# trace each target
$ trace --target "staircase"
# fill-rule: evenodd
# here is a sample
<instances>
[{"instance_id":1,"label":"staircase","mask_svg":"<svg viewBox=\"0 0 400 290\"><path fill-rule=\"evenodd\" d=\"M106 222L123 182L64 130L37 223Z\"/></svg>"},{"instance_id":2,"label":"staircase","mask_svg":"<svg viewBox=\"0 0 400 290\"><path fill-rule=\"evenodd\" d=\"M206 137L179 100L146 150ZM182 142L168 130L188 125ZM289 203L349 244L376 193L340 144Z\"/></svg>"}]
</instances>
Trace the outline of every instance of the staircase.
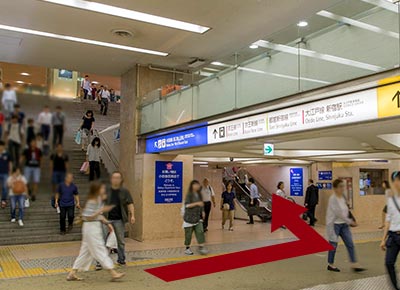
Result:
<instances>
[{"instance_id":1,"label":"staircase","mask_svg":"<svg viewBox=\"0 0 400 290\"><path fill-rule=\"evenodd\" d=\"M10 223L10 208L0 209L0 245L52 242L60 242L77 240L81 239L80 227L75 227L72 232L62 236L59 233L59 216L54 208L51 207L50 200L52 195L51 184L51 176L49 170L49 156L45 156L42 161L41 182L39 186L39 193L36 201L31 203L30 207L25 209L24 227L19 227L17 223ZM89 187L88 176L80 173L79 170L85 159L85 153L81 151L81 146L74 143L74 136L81 123L82 117L87 110L93 110L95 118L95 128L100 131L119 122L120 110L120 104L110 103L107 116L100 115L99 106L96 102L87 100L82 102L62 99L52 99L43 96L27 95L19 95L18 98L22 111L26 114L26 118L32 118L36 120L39 113L44 105L48 105L53 110L58 105L62 106L67 118L67 128L64 138L64 147L65 153L69 155L70 163L70 170L75 176L75 183L78 187L82 204L84 204ZM108 175L104 167L101 167L102 180L108 180Z\"/></svg>"}]
</instances>

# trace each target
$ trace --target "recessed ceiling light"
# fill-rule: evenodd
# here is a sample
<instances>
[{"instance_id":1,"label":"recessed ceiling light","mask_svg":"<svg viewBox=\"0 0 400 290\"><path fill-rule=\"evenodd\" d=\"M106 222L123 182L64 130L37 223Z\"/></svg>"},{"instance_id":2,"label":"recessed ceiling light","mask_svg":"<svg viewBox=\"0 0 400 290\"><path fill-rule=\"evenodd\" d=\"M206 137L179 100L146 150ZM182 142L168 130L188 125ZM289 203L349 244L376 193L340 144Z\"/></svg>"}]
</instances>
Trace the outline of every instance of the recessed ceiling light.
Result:
<instances>
[{"instance_id":1,"label":"recessed ceiling light","mask_svg":"<svg viewBox=\"0 0 400 290\"><path fill-rule=\"evenodd\" d=\"M203 34L211 28L186 22L158 16L154 15L118 7L100 3L90 1L76 0L41 0L47 2L62 5L94 12L110 15L153 24L168 27Z\"/></svg>"},{"instance_id":2,"label":"recessed ceiling light","mask_svg":"<svg viewBox=\"0 0 400 290\"><path fill-rule=\"evenodd\" d=\"M25 82L21 81L14 81L19 84L23 84Z\"/></svg>"},{"instance_id":3,"label":"recessed ceiling light","mask_svg":"<svg viewBox=\"0 0 400 290\"><path fill-rule=\"evenodd\" d=\"M70 36L57 34L46 32L28 29L10 26L0 24L0 30L4 30L22 33L40 36L70 41L106 47L136 52L141 53L156 55L163 56L168 56L168 53L151 50L134 47L116 44L99 41L81 38Z\"/></svg>"},{"instance_id":4,"label":"recessed ceiling light","mask_svg":"<svg viewBox=\"0 0 400 290\"><path fill-rule=\"evenodd\" d=\"M252 49L257 49L258 47L258 45L256 44L252 44L248 47Z\"/></svg>"},{"instance_id":5,"label":"recessed ceiling light","mask_svg":"<svg viewBox=\"0 0 400 290\"><path fill-rule=\"evenodd\" d=\"M308 26L308 22L303 20L301 22L300 20L297 24L298 27L304 27Z\"/></svg>"},{"instance_id":6,"label":"recessed ceiling light","mask_svg":"<svg viewBox=\"0 0 400 290\"><path fill-rule=\"evenodd\" d=\"M30 76L30 74L26 72L23 72L19 75L26 76Z\"/></svg>"}]
</instances>

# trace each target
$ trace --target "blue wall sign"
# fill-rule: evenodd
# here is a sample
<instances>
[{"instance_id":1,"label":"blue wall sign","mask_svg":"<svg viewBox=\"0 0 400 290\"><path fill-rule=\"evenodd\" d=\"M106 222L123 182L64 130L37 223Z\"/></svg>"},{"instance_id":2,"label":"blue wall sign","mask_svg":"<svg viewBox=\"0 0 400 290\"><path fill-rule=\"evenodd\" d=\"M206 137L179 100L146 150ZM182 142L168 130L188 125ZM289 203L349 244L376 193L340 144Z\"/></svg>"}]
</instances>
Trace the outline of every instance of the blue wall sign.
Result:
<instances>
[{"instance_id":1,"label":"blue wall sign","mask_svg":"<svg viewBox=\"0 0 400 290\"><path fill-rule=\"evenodd\" d=\"M332 183L328 182L319 182L321 183L317 183L317 187L321 190L332 190L333 186L332 187Z\"/></svg>"},{"instance_id":2,"label":"blue wall sign","mask_svg":"<svg viewBox=\"0 0 400 290\"><path fill-rule=\"evenodd\" d=\"M208 144L207 127L200 127L173 133L165 135L157 136L146 140L146 153L156 153L166 151L206 145Z\"/></svg>"},{"instance_id":3,"label":"blue wall sign","mask_svg":"<svg viewBox=\"0 0 400 290\"><path fill-rule=\"evenodd\" d=\"M163 161L156 161L155 168L155 203L181 203L182 201L183 173L183 162Z\"/></svg>"},{"instance_id":4,"label":"blue wall sign","mask_svg":"<svg viewBox=\"0 0 400 290\"><path fill-rule=\"evenodd\" d=\"M332 171L318 171L318 180L332 180Z\"/></svg>"},{"instance_id":5,"label":"blue wall sign","mask_svg":"<svg viewBox=\"0 0 400 290\"><path fill-rule=\"evenodd\" d=\"M290 168L290 195L293 196L303 196L303 168Z\"/></svg>"}]
</instances>

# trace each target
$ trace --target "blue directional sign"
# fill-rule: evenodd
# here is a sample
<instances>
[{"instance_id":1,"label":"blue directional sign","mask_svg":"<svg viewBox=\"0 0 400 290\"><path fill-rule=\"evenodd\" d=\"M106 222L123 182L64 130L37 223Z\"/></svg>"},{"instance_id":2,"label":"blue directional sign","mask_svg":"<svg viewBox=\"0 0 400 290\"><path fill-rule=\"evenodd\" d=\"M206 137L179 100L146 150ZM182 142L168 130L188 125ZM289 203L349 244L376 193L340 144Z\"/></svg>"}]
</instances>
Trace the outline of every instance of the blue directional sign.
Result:
<instances>
[{"instance_id":1,"label":"blue directional sign","mask_svg":"<svg viewBox=\"0 0 400 290\"><path fill-rule=\"evenodd\" d=\"M181 149L192 147L207 145L208 143L207 131L207 127L205 125L204 127L194 128L168 134L155 136L146 140L146 153L156 153L166 151Z\"/></svg>"},{"instance_id":2,"label":"blue directional sign","mask_svg":"<svg viewBox=\"0 0 400 290\"><path fill-rule=\"evenodd\" d=\"M290 195L293 196L303 196L303 168L290 168Z\"/></svg>"},{"instance_id":3,"label":"blue directional sign","mask_svg":"<svg viewBox=\"0 0 400 290\"><path fill-rule=\"evenodd\" d=\"M333 177L332 171L318 171L318 180L332 180L332 175Z\"/></svg>"}]
</instances>

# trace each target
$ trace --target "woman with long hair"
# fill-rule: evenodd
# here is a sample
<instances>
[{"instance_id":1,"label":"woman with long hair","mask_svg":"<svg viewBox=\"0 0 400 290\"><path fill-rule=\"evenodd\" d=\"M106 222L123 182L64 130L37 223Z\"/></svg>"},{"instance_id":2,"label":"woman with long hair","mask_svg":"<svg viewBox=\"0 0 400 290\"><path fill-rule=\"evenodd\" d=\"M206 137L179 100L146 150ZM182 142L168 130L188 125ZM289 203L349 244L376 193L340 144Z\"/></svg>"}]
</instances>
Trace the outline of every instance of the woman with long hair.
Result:
<instances>
[{"instance_id":1,"label":"woman with long hair","mask_svg":"<svg viewBox=\"0 0 400 290\"><path fill-rule=\"evenodd\" d=\"M386 200L385 205L382 212L382 224L379 228L379 229L383 229L385 225L387 210L387 200L393 196L389 182L386 180L385 179L382 183L382 186L385 191L385 198Z\"/></svg>"},{"instance_id":2,"label":"woman with long hair","mask_svg":"<svg viewBox=\"0 0 400 290\"><path fill-rule=\"evenodd\" d=\"M89 181L92 181L100 178L100 157L101 153L100 148L101 145L100 138L96 136L88 146L86 156L87 154L87 160L89 163Z\"/></svg>"},{"instance_id":3,"label":"woman with long hair","mask_svg":"<svg viewBox=\"0 0 400 290\"><path fill-rule=\"evenodd\" d=\"M233 190L233 183L234 182L230 181L226 184L226 189L222 194L221 199L222 221L222 229L224 229L225 224L228 219L229 219L229 231L233 231L233 225L235 206L234 202L235 198L235 194Z\"/></svg>"},{"instance_id":4,"label":"woman with long hair","mask_svg":"<svg viewBox=\"0 0 400 290\"><path fill-rule=\"evenodd\" d=\"M91 183L89 192L86 204L82 212L82 218L83 222L82 231L82 242L79 254L74 263L71 271L67 277L67 281L79 281L83 280L76 275L79 270L88 271L94 260L98 261L104 269L110 270L112 282L121 278L126 274L117 272L114 268L114 263L110 257L104 241L103 224L108 224L107 219L102 214L110 211L115 206L103 206L103 202L102 199L105 193L106 189L105 185L101 183Z\"/></svg>"},{"instance_id":5,"label":"woman with long hair","mask_svg":"<svg viewBox=\"0 0 400 290\"><path fill-rule=\"evenodd\" d=\"M82 151L84 151L89 143L90 135L93 133L95 122L94 114L92 110L87 110L83 117L82 118L82 122L79 128L80 131L81 129L82 135L82 139L81 143L82 147Z\"/></svg>"},{"instance_id":6,"label":"woman with long hair","mask_svg":"<svg viewBox=\"0 0 400 290\"><path fill-rule=\"evenodd\" d=\"M201 195L201 185L197 180L193 180L190 184L187 194L185 198L184 205L183 227L185 232L185 255L194 255L190 247L193 233L194 231L199 247L199 252L204 255L208 253L208 252L204 245L205 243L205 238L203 226L203 222L201 218L204 205Z\"/></svg>"}]
</instances>

